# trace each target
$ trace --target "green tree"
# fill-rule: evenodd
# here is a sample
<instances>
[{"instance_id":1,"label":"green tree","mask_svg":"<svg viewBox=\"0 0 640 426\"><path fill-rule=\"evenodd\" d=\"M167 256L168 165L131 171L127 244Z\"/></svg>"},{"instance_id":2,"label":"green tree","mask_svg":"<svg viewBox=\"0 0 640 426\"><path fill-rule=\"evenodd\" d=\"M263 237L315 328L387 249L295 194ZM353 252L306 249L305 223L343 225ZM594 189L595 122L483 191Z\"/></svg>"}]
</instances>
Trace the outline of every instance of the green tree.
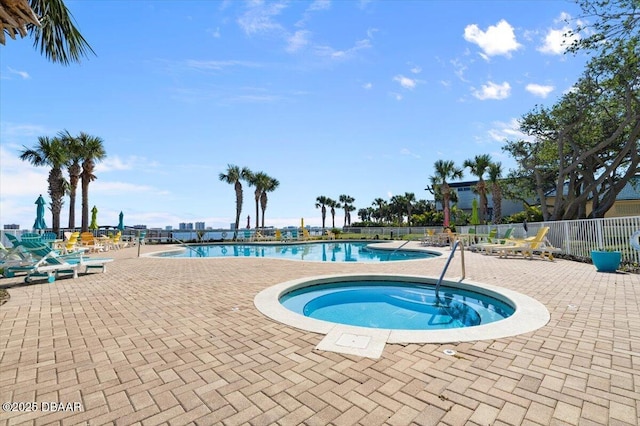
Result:
<instances>
[{"instance_id":1,"label":"green tree","mask_svg":"<svg viewBox=\"0 0 640 426\"><path fill-rule=\"evenodd\" d=\"M278 180L272 177L268 177L266 184L263 189L260 200L261 204L262 214L262 229L265 225L264 219L265 215L265 211L267 207L268 199L267 193L275 191L278 187L280 183Z\"/></svg>"},{"instance_id":2,"label":"green tree","mask_svg":"<svg viewBox=\"0 0 640 426\"><path fill-rule=\"evenodd\" d=\"M344 194L343 194L339 196L339 203L338 208L343 208L343 209L345 213L344 220L344 224L345 228L347 226L347 222L350 222L349 217L349 212L354 210L350 208L353 208L352 204L355 200L354 198L348 195Z\"/></svg>"},{"instance_id":3,"label":"green tree","mask_svg":"<svg viewBox=\"0 0 640 426\"><path fill-rule=\"evenodd\" d=\"M253 173L249 171L246 179L249 186L255 187L254 193L255 207L255 229L259 228L260 224L259 217L260 199L265 188L269 183L269 177L266 173L262 172Z\"/></svg>"},{"instance_id":4,"label":"green tree","mask_svg":"<svg viewBox=\"0 0 640 426\"><path fill-rule=\"evenodd\" d=\"M322 225L323 230L325 228L325 224L327 209L327 202L329 198L325 196L318 196L316 199L315 207L321 209Z\"/></svg>"},{"instance_id":5,"label":"green tree","mask_svg":"<svg viewBox=\"0 0 640 426\"><path fill-rule=\"evenodd\" d=\"M60 138L39 137L37 145L32 148L25 147L21 152L20 157L23 161L28 161L35 166L39 166L50 167L48 178L48 192L51 198L50 209L52 213L52 227L54 232L58 233L60 229L60 214L64 201L64 197L67 183L64 178L62 169L67 161L67 153Z\"/></svg>"},{"instance_id":6,"label":"green tree","mask_svg":"<svg viewBox=\"0 0 640 426\"><path fill-rule=\"evenodd\" d=\"M476 186L476 190L480 197L480 205L479 218L481 223L485 223L488 212L488 202L486 185L484 180L484 176L492 162L490 155L486 154L476 155L474 159L468 159L464 161L463 167L469 168L472 175L476 176L478 179Z\"/></svg>"},{"instance_id":7,"label":"green tree","mask_svg":"<svg viewBox=\"0 0 640 426\"><path fill-rule=\"evenodd\" d=\"M64 65L68 65L72 62L79 62L81 57L86 56L90 53L95 53L76 27L71 14L62 0L17 0L15 1L2 1L2 7L0 7L0 19L5 23L3 31L0 35L0 43L5 44L4 30L13 39L18 35L24 38L28 33L34 40L34 47L39 47L41 53L50 61Z\"/></svg>"},{"instance_id":8,"label":"green tree","mask_svg":"<svg viewBox=\"0 0 640 426\"><path fill-rule=\"evenodd\" d=\"M246 179L251 173L249 169L245 167L241 168L235 165L228 164L227 167L226 173L219 173L219 180L234 186L236 198L236 209L235 226L233 240L236 242L237 238L243 201L243 190L241 181Z\"/></svg>"},{"instance_id":9,"label":"green tree","mask_svg":"<svg viewBox=\"0 0 640 426\"><path fill-rule=\"evenodd\" d=\"M416 201L416 198L414 193L406 192L405 193L403 197L406 204L407 220L408 226L412 226L412 217L413 205Z\"/></svg>"},{"instance_id":10,"label":"green tree","mask_svg":"<svg viewBox=\"0 0 640 426\"><path fill-rule=\"evenodd\" d=\"M106 152L103 144L104 142L102 138L96 136L92 136L82 131L76 138L77 146L77 153L82 159L82 171L80 176L81 180L82 204L82 222L81 229L83 233L89 230L89 184L97 178L94 173L96 163L102 161L106 156Z\"/></svg>"},{"instance_id":11,"label":"green tree","mask_svg":"<svg viewBox=\"0 0 640 426\"><path fill-rule=\"evenodd\" d=\"M82 160L81 146L77 139L71 135L68 131L61 131L58 135L62 142L67 152L68 156L66 165L69 176L69 188L68 192L69 196L69 212L68 225L69 229L75 229L75 217L77 188L80 181L82 170L81 162Z\"/></svg>"},{"instance_id":12,"label":"green tree","mask_svg":"<svg viewBox=\"0 0 640 426\"><path fill-rule=\"evenodd\" d=\"M335 220L336 208L339 208L339 204L337 201L327 197L326 204L329 208L330 206L330 211L332 219L332 228L335 228Z\"/></svg>"},{"instance_id":13,"label":"green tree","mask_svg":"<svg viewBox=\"0 0 640 426\"><path fill-rule=\"evenodd\" d=\"M375 218L378 223L382 223L383 220L385 216L385 210L387 206L387 202L384 199L380 198L375 198L372 204L373 208L374 206L374 211L372 214L372 218Z\"/></svg>"},{"instance_id":14,"label":"green tree","mask_svg":"<svg viewBox=\"0 0 640 426\"><path fill-rule=\"evenodd\" d=\"M437 160L434 164L434 174L430 178L431 186L426 188L435 195L438 191L441 194L443 203L444 225L447 226L450 224L450 211L451 189L448 183L449 180L456 179L461 179L463 176L463 169L456 167L454 162L449 160Z\"/></svg>"}]
</instances>

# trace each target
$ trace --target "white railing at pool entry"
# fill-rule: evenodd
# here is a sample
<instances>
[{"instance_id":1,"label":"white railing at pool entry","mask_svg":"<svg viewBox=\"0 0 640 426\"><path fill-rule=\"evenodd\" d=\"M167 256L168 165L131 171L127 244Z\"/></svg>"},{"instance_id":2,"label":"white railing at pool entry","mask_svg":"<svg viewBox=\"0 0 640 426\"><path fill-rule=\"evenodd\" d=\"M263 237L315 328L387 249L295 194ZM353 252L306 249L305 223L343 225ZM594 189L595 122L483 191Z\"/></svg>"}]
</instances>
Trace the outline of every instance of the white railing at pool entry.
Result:
<instances>
[{"instance_id":1,"label":"white railing at pool entry","mask_svg":"<svg viewBox=\"0 0 640 426\"><path fill-rule=\"evenodd\" d=\"M442 271L435 288L435 292L436 300L439 299L439 289L443 280L450 263L454 256L456 249L460 246L462 246L462 242L460 240L456 240L453 245L449 256ZM464 260L464 247L460 247L461 259L462 275L460 281L464 280L466 274Z\"/></svg>"}]
</instances>

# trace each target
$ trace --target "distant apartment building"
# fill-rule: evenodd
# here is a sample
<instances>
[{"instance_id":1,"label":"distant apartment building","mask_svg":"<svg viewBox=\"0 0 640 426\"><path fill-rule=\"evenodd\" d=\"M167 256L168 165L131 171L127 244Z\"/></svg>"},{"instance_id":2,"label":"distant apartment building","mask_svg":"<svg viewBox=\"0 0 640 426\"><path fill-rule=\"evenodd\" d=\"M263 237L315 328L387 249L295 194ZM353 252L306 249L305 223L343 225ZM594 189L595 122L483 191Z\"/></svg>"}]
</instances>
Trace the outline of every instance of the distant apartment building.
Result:
<instances>
[{"instance_id":1,"label":"distant apartment building","mask_svg":"<svg viewBox=\"0 0 640 426\"><path fill-rule=\"evenodd\" d=\"M186 230L193 230L194 228L193 223L184 223L184 222L179 224L179 230L185 231Z\"/></svg>"},{"instance_id":2,"label":"distant apartment building","mask_svg":"<svg viewBox=\"0 0 640 426\"><path fill-rule=\"evenodd\" d=\"M173 230L173 226L169 225L167 226L165 226L165 231L171 231Z\"/></svg>"},{"instance_id":3,"label":"distant apartment building","mask_svg":"<svg viewBox=\"0 0 640 426\"><path fill-rule=\"evenodd\" d=\"M4 227L5 230L18 230L20 229L20 225L16 224L5 224Z\"/></svg>"},{"instance_id":4,"label":"distant apartment building","mask_svg":"<svg viewBox=\"0 0 640 426\"><path fill-rule=\"evenodd\" d=\"M205 230L205 222L196 222L195 225L195 230Z\"/></svg>"}]
</instances>

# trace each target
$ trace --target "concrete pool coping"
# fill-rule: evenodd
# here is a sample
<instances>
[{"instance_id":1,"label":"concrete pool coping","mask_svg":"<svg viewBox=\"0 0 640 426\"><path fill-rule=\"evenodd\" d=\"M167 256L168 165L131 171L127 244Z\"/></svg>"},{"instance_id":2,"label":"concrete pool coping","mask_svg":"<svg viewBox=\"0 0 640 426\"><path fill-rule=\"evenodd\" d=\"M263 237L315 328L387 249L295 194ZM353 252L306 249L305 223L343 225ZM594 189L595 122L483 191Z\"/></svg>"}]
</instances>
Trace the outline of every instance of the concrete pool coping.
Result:
<instances>
[{"instance_id":1,"label":"concrete pool coping","mask_svg":"<svg viewBox=\"0 0 640 426\"><path fill-rule=\"evenodd\" d=\"M474 291L489 295L513 305L515 309L514 314L503 320L479 326L455 329L427 330L396 330L349 326L310 318L287 309L279 301L280 297L287 292L306 286L339 281L362 280L382 281L388 279L426 284L436 284L438 277L396 274L336 274L302 278L284 282L270 287L257 294L254 299L254 304L261 313L274 320L295 328L327 335L315 349L379 358L386 343L441 343L464 342L509 337L537 330L549 322L550 314L543 304L530 297L515 291L493 285L466 280L462 281L443 280L442 284L446 286Z\"/></svg>"}]
</instances>

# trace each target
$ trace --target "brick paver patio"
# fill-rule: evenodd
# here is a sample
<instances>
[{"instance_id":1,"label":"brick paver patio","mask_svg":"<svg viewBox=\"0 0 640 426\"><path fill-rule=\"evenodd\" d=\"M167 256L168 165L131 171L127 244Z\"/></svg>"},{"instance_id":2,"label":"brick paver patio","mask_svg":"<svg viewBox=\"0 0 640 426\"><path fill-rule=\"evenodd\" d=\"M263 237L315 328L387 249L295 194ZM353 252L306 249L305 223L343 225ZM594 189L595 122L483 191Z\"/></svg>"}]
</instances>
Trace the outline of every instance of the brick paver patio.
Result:
<instances>
[{"instance_id":1,"label":"brick paver patio","mask_svg":"<svg viewBox=\"0 0 640 426\"><path fill-rule=\"evenodd\" d=\"M107 253L115 258L105 274L93 273L70 279L22 285L20 277L0 280L0 287L8 288L12 299L0 308L0 401L35 403L36 412L0 411L0 424L115 424L334 425L476 424L481 425L640 425L640 275L596 273L594 266L562 260L501 259L466 252L467 278L520 291L544 303L551 315L550 323L534 332L509 338L464 343L387 345L380 360L313 350L324 336L285 326L263 316L253 305L254 295L270 285L300 277L336 273L381 272L438 276L446 259L377 264L315 263L254 258L224 259L172 259L138 258L135 247ZM447 277L461 274L457 255ZM444 355L444 349L455 349L455 356ZM142 249L148 253L159 248L148 245Z\"/></svg>"}]
</instances>

